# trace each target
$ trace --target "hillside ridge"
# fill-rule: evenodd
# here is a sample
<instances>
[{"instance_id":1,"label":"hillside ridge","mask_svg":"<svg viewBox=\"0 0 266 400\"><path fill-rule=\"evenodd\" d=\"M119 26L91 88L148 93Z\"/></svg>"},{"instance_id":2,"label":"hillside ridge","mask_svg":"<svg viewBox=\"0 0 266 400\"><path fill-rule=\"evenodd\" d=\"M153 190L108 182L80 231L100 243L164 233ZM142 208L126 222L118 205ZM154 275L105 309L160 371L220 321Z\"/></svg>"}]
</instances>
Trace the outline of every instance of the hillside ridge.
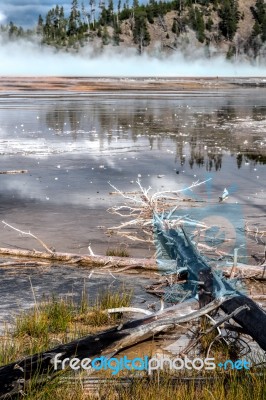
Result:
<instances>
[{"instance_id":1,"label":"hillside ridge","mask_svg":"<svg viewBox=\"0 0 266 400\"><path fill-rule=\"evenodd\" d=\"M266 4L264 0L178 0L166 2L151 0L145 5L139 4L138 0L134 0L131 6L127 0L123 5L120 0L115 8L112 0L108 0L107 6L102 0L99 4L100 10L96 17L95 0L90 0L88 10L76 0L72 0L70 16L66 16L63 7L57 5L47 12L46 16L39 16L36 26L26 32L20 27L15 26L12 22L5 26L1 26L1 33L7 35L11 41L21 37L37 36L42 44L69 51L78 51L82 48L88 46L97 52L116 47L116 50L131 49L139 54L160 55L167 55L179 52L187 57L194 58L197 54L212 57L216 55L222 55L228 59L250 59L258 61L264 61L266 56L265 48L266 38Z\"/></svg>"}]
</instances>

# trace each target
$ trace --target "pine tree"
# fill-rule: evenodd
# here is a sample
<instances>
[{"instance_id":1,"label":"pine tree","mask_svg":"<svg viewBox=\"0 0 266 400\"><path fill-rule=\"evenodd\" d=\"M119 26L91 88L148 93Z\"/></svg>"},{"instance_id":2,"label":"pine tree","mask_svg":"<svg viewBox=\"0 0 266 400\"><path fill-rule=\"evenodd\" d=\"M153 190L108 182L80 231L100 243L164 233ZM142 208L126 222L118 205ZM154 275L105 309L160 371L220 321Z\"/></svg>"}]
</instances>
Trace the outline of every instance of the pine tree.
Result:
<instances>
[{"instance_id":1,"label":"pine tree","mask_svg":"<svg viewBox=\"0 0 266 400\"><path fill-rule=\"evenodd\" d=\"M119 24L120 23L115 23L113 32L112 41L113 39L113 44L117 46L118 45L120 44L120 36L119 36L121 33L121 28Z\"/></svg>"},{"instance_id":2,"label":"pine tree","mask_svg":"<svg viewBox=\"0 0 266 400\"><path fill-rule=\"evenodd\" d=\"M252 33L252 37L255 37L262 33L261 25L257 22L259 21L255 21L255 23L253 27Z\"/></svg>"},{"instance_id":3,"label":"pine tree","mask_svg":"<svg viewBox=\"0 0 266 400\"><path fill-rule=\"evenodd\" d=\"M205 39L205 32L204 34L205 26L203 16L201 12L197 7L195 10L196 27L197 37L199 41L199 42L203 43Z\"/></svg>"},{"instance_id":4,"label":"pine tree","mask_svg":"<svg viewBox=\"0 0 266 400\"><path fill-rule=\"evenodd\" d=\"M117 11L118 16L119 16L121 8L121 0L118 0Z\"/></svg>"},{"instance_id":5,"label":"pine tree","mask_svg":"<svg viewBox=\"0 0 266 400\"><path fill-rule=\"evenodd\" d=\"M235 33L236 33L238 22L240 17L238 9L238 1L236 0L224 0L219 11L219 15L221 19L220 25L220 29L222 33L228 40L232 40Z\"/></svg>"},{"instance_id":6,"label":"pine tree","mask_svg":"<svg viewBox=\"0 0 266 400\"><path fill-rule=\"evenodd\" d=\"M150 42L150 37L147 26L146 19L146 12L141 10L137 10L135 11L134 22L133 35L134 41L139 47L139 53L142 54L144 46L148 46Z\"/></svg>"},{"instance_id":7,"label":"pine tree","mask_svg":"<svg viewBox=\"0 0 266 400\"><path fill-rule=\"evenodd\" d=\"M105 45L109 44L110 40L110 37L108 33L107 26L108 25L104 25L102 36L102 41L103 45Z\"/></svg>"},{"instance_id":8,"label":"pine tree","mask_svg":"<svg viewBox=\"0 0 266 400\"><path fill-rule=\"evenodd\" d=\"M9 25L8 34L10 39L17 35L18 29L16 25L11 21L10 21Z\"/></svg>"},{"instance_id":9,"label":"pine tree","mask_svg":"<svg viewBox=\"0 0 266 400\"><path fill-rule=\"evenodd\" d=\"M59 11L59 21L58 30L58 34L60 37L61 44L65 44L64 43L66 39L67 21L64 14L64 9L62 5Z\"/></svg>"},{"instance_id":10,"label":"pine tree","mask_svg":"<svg viewBox=\"0 0 266 400\"><path fill-rule=\"evenodd\" d=\"M81 26L80 16L80 12L78 8L78 0L72 0L71 10L68 22L68 35L71 36L77 36L79 32L80 24Z\"/></svg>"},{"instance_id":11,"label":"pine tree","mask_svg":"<svg viewBox=\"0 0 266 400\"><path fill-rule=\"evenodd\" d=\"M90 10L90 15L92 22L94 30L95 28L95 0L89 0Z\"/></svg>"},{"instance_id":12,"label":"pine tree","mask_svg":"<svg viewBox=\"0 0 266 400\"><path fill-rule=\"evenodd\" d=\"M172 26L172 29L171 29L173 33L177 34L178 32L178 25L176 20L174 18Z\"/></svg>"},{"instance_id":13,"label":"pine tree","mask_svg":"<svg viewBox=\"0 0 266 400\"><path fill-rule=\"evenodd\" d=\"M209 17L206 23L206 29L209 31L211 31L213 24L213 19L212 21L211 17Z\"/></svg>"},{"instance_id":14,"label":"pine tree","mask_svg":"<svg viewBox=\"0 0 266 400\"><path fill-rule=\"evenodd\" d=\"M41 15L39 15L38 20L36 31L36 32L38 36L42 36L43 34L43 19Z\"/></svg>"},{"instance_id":15,"label":"pine tree","mask_svg":"<svg viewBox=\"0 0 266 400\"><path fill-rule=\"evenodd\" d=\"M133 0L133 8L134 10L138 8L139 8L139 1L137 0Z\"/></svg>"},{"instance_id":16,"label":"pine tree","mask_svg":"<svg viewBox=\"0 0 266 400\"><path fill-rule=\"evenodd\" d=\"M262 42L265 42L266 40L266 15L265 15L261 25L261 30L262 34L261 36Z\"/></svg>"},{"instance_id":17,"label":"pine tree","mask_svg":"<svg viewBox=\"0 0 266 400\"><path fill-rule=\"evenodd\" d=\"M106 23L108 24L113 25L113 10L114 12L113 0L109 0L108 3L108 7L106 11Z\"/></svg>"},{"instance_id":18,"label":"pine tree","mask_svg":"<svg viewBox=\"0 0 266 400\"><path fill-rule=\"evenodd\" d=\"M45 24L43 28L43 39L44 43L45 43L49 44L53 37L53 32L52 15L52 10L49 10L46 16Z\"/></svg>"},{"instance_id":19,"label":"pine tree","mask_svg":"<svg viewBox=\"0 0 266 400\"><path fill-rule=\"evenodd\" d=\"M264 0L257 0L255 5L256 19L260 25L262 24L266 13L266 6Z\"/></svg>"}]
</instances>

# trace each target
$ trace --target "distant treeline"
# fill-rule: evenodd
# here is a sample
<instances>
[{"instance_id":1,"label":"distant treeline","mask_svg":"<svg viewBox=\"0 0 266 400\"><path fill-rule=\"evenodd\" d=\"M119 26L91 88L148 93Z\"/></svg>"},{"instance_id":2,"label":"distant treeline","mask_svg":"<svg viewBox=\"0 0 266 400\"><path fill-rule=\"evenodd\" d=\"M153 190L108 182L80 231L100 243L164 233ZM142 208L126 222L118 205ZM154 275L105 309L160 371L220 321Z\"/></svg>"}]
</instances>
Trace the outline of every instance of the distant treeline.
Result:
<instances>
[{"instance_id":1,"label":"distant treeline","mask_svg":"<svg viewBox=\"0 0 266 400\"><path fill-rule=\"evenodd\" d=\"M239 50L237 46L242 46L246 54L251 48L255 57L266 40L266 5L263 0L257 0L255 6L250 5L250 9L252 13L254 24L248 39L244 41L238 40L237 44L233 40L238 29L239 21L245 19L245 15L239 11L239 0L185 0L163 1L149 0L148 4L139 4L139 0L134 0L130 5L128 0L123 3L119 0L115 8L112 0L108 0L107 4L102 0L98 3L94 0L89 0L88 4L80 3L76 0L72 0L70 14L66 15L64 7L56 5L44 16L40 15L34 28L24 31L22 27L18 27L11 22L5 26L1 26L2 32L8 33L10 39L15 39L21 37L26 37L37 34L40 38L42 43L60 48L77 47L83 46L86 42L101 38L102 45L110 44L120 46L123 22L127 21L127 25L132 33L132 43L138 46L140 53L152 40L149 30L150 25L156 24L164 29L166 39L170 39L169 32L177 37L191 29L195 31L198 41L207 45L211 42L216 45L225 40L231 42L227 56L231 57ZM165 16L172 11L176 12L171 14L172 22L170 31L165 22Z\"/></svg>"}]
</instances>

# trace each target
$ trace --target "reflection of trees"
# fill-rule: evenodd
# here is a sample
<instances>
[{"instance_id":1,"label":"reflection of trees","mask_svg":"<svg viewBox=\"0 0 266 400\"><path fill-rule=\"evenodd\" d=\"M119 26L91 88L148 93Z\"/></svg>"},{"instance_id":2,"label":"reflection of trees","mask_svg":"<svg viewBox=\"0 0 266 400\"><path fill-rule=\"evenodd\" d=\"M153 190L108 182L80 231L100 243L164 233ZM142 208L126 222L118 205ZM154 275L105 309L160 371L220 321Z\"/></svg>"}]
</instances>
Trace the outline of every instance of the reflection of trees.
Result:
<instances>
[{"instance_id":1,"label":"reflection of trees","mask_svg":"<svg viewBox=\"0 0 266 400\"><path fill-rule=\"evenodd\" d=\"M194 163L199 167L203 166L204 164L204 147L201 141L200 141L194 136L192 136L190 142L190 155L189 164L192 169L194 164Z\"/></svg>"},{"instance_id":2,"label":"reflection of trees","mask_svg":"<svg viewBox=\"0 0 266 400\"><path fill-rule=\"evenodd\" d=\"M73 139L76 139L78 135L77 131L80 129L80 122L82 119L82 110L76 109L71 106L66 108L62 108L61 104L56 109L47 111L46 116L46 126L54 131L58 134L63 134L70 129L72 134Z\"/></svg>"},{"instance_id":3,"label":"reflection of trees","mask_svg":"<svg viewBox=\"0 0 266 400\"><path fill-rule=\"evenodd\" d=\"M235 120L237 115L237 111L235 107L228 105L229 106L225 106L218 110L217 111L217 122L219 125L223 125L225 121L231 121Z\"/></svg>"},{"instance_id":4,"label":"reflection of trees","mask_svg":"<svg viewBox=\"0 0 266 400\"><path fill-rule=\"evenodd\" d=\"M258 121L263 120L265 117L265 107L261 106L254 106L252 109L252 119Z\"/></svg>"},{"instance_id":5,"label":"reflection of trees","mask_svg":"<svg viewBox=\"0 0 266 400\"><path fill-rule=\"evenodd\" d=\"M53 110L46 113L46 123L47 127L53 129L55 132L60 133L64 132L64 124L68 114L68 112L64 110L60 110L56 109L57 110Z\"/></svg>"},{"instance_id":6,"label":"reflection of trees","mask_svg":"<svg viewBox=\"0 0 266 400\"><path fill-rule=\"evenodd\" d=\"M257 163L262 164L266 164L266 154L256 153L246 153L244 154L245 160L246 162L251 161L252 161L255 166Z\"/></svg>"},{"instance_id":7,"label":"reflection of trees","mask_svg":"<svg viewBox=\"0 0 266 400\"><path fill-rule=\"evenodd\" d=\"M266 156L265 154L257 153L240 153L236 156L236 160L238 168L241 168L243 161L247 162L251 162L253 166L257 165L258 164L266 164Z\"/></svg>"},{"instance_id":8,"label":"reflection of trees","mask_svg":"<svg viewBox=\"0 0 266 400\"><path fill-rule=\"evenodd\" d=\"M240 169L242 165L243 159L243 154L239 153L236 158L238 169Z\"/></svg>"},{"instance_id":9,"label":"reflection of trees","mask_svg":"<svg viewBox=\"0 0 266 400\"><path fill-rule=\"evenodd\" d=\"M222 166L222 154L208 154L208 159L206 165L206 170L210 172L214 167L216 171L220 170Z\"/></svg>"},{"instance_id":10,"label":"reflection of trees","mask_svg":"<svg viewBox=\"0 0 266 400\"><path fill-rule=\"evenodd\" d=\"M242 150L236 135L227 121L234 121L234 128L238 115L248 117L247 112L251 118L260 118L265 115L266 109L261 107L246 109L237 108L229 103L216 109L207 103L199 106L195 103L193 107L189 107L186 100L146 99L132 98L109 99L105 97L99 97L78 102L74 101L56 103L54 108L46 111L46 125L61 134L71 130L73 139L77 139L81 134L86 136L90 141L98 141L101 149L106 143L110 145L118 139L127 139L137 142L141 135L148 139L151 149L162 149L166 139L170 141L172 149L175 148L176 161L183 165L188 162L191 168L205 165L208 171L222 169L222 150L237 153L236 158L237 166L241 168L243 161L242 153L251 160L265 163L265 157L252 152L248 155ZM97 137L92 133L96 128ZM183 156L189 152L187 159Z\"/></svg>"}]
</instances>

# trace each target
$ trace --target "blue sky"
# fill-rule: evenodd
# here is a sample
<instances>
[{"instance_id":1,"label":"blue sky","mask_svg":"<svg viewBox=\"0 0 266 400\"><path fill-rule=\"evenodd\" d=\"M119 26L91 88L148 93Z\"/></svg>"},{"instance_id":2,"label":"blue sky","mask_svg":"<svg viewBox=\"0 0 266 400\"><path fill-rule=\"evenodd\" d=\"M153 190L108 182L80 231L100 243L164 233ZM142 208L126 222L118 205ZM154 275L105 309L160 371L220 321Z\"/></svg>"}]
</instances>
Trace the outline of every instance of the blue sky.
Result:
<instances>
[{"instance_id":1,"label":"blue sky","mask_svg":"<svg viewBox=\"0 0 266 400\"><path fill-rule=\"evenodd\" d=\"M8 23L11 21L18 25L22 25L24 27L30 27L36 23L39 14L45 15L49 9L53 7L56 3L52 0L0 0L0 23ZM56 4L61 4L65 6L69 9L72 0L58 0Z\"/></svg>"},{"instance_id":2,"label":"blue sky","mask_svg":"<svg viewBox=\"0 0 266 400\"><path fill-rule=\"evenodd\" d=\"M25 27L31 27L37 23L38 15L40 14L44 17L49 9L53 8L56 4L63 5L67 15L69 11L71 6L72 0L59 0L55 1L51 0L0 0L0 24L5 24L11 21L18 25ZM89 4L89 0L83 0L88 12L90 8ZM96 0L96 5L98 6L100 0ZM81 4L82 0L79 0L79 4ZM108 0L106 0L106 5L107 3Z\"/></svg>"}]
</instances>

